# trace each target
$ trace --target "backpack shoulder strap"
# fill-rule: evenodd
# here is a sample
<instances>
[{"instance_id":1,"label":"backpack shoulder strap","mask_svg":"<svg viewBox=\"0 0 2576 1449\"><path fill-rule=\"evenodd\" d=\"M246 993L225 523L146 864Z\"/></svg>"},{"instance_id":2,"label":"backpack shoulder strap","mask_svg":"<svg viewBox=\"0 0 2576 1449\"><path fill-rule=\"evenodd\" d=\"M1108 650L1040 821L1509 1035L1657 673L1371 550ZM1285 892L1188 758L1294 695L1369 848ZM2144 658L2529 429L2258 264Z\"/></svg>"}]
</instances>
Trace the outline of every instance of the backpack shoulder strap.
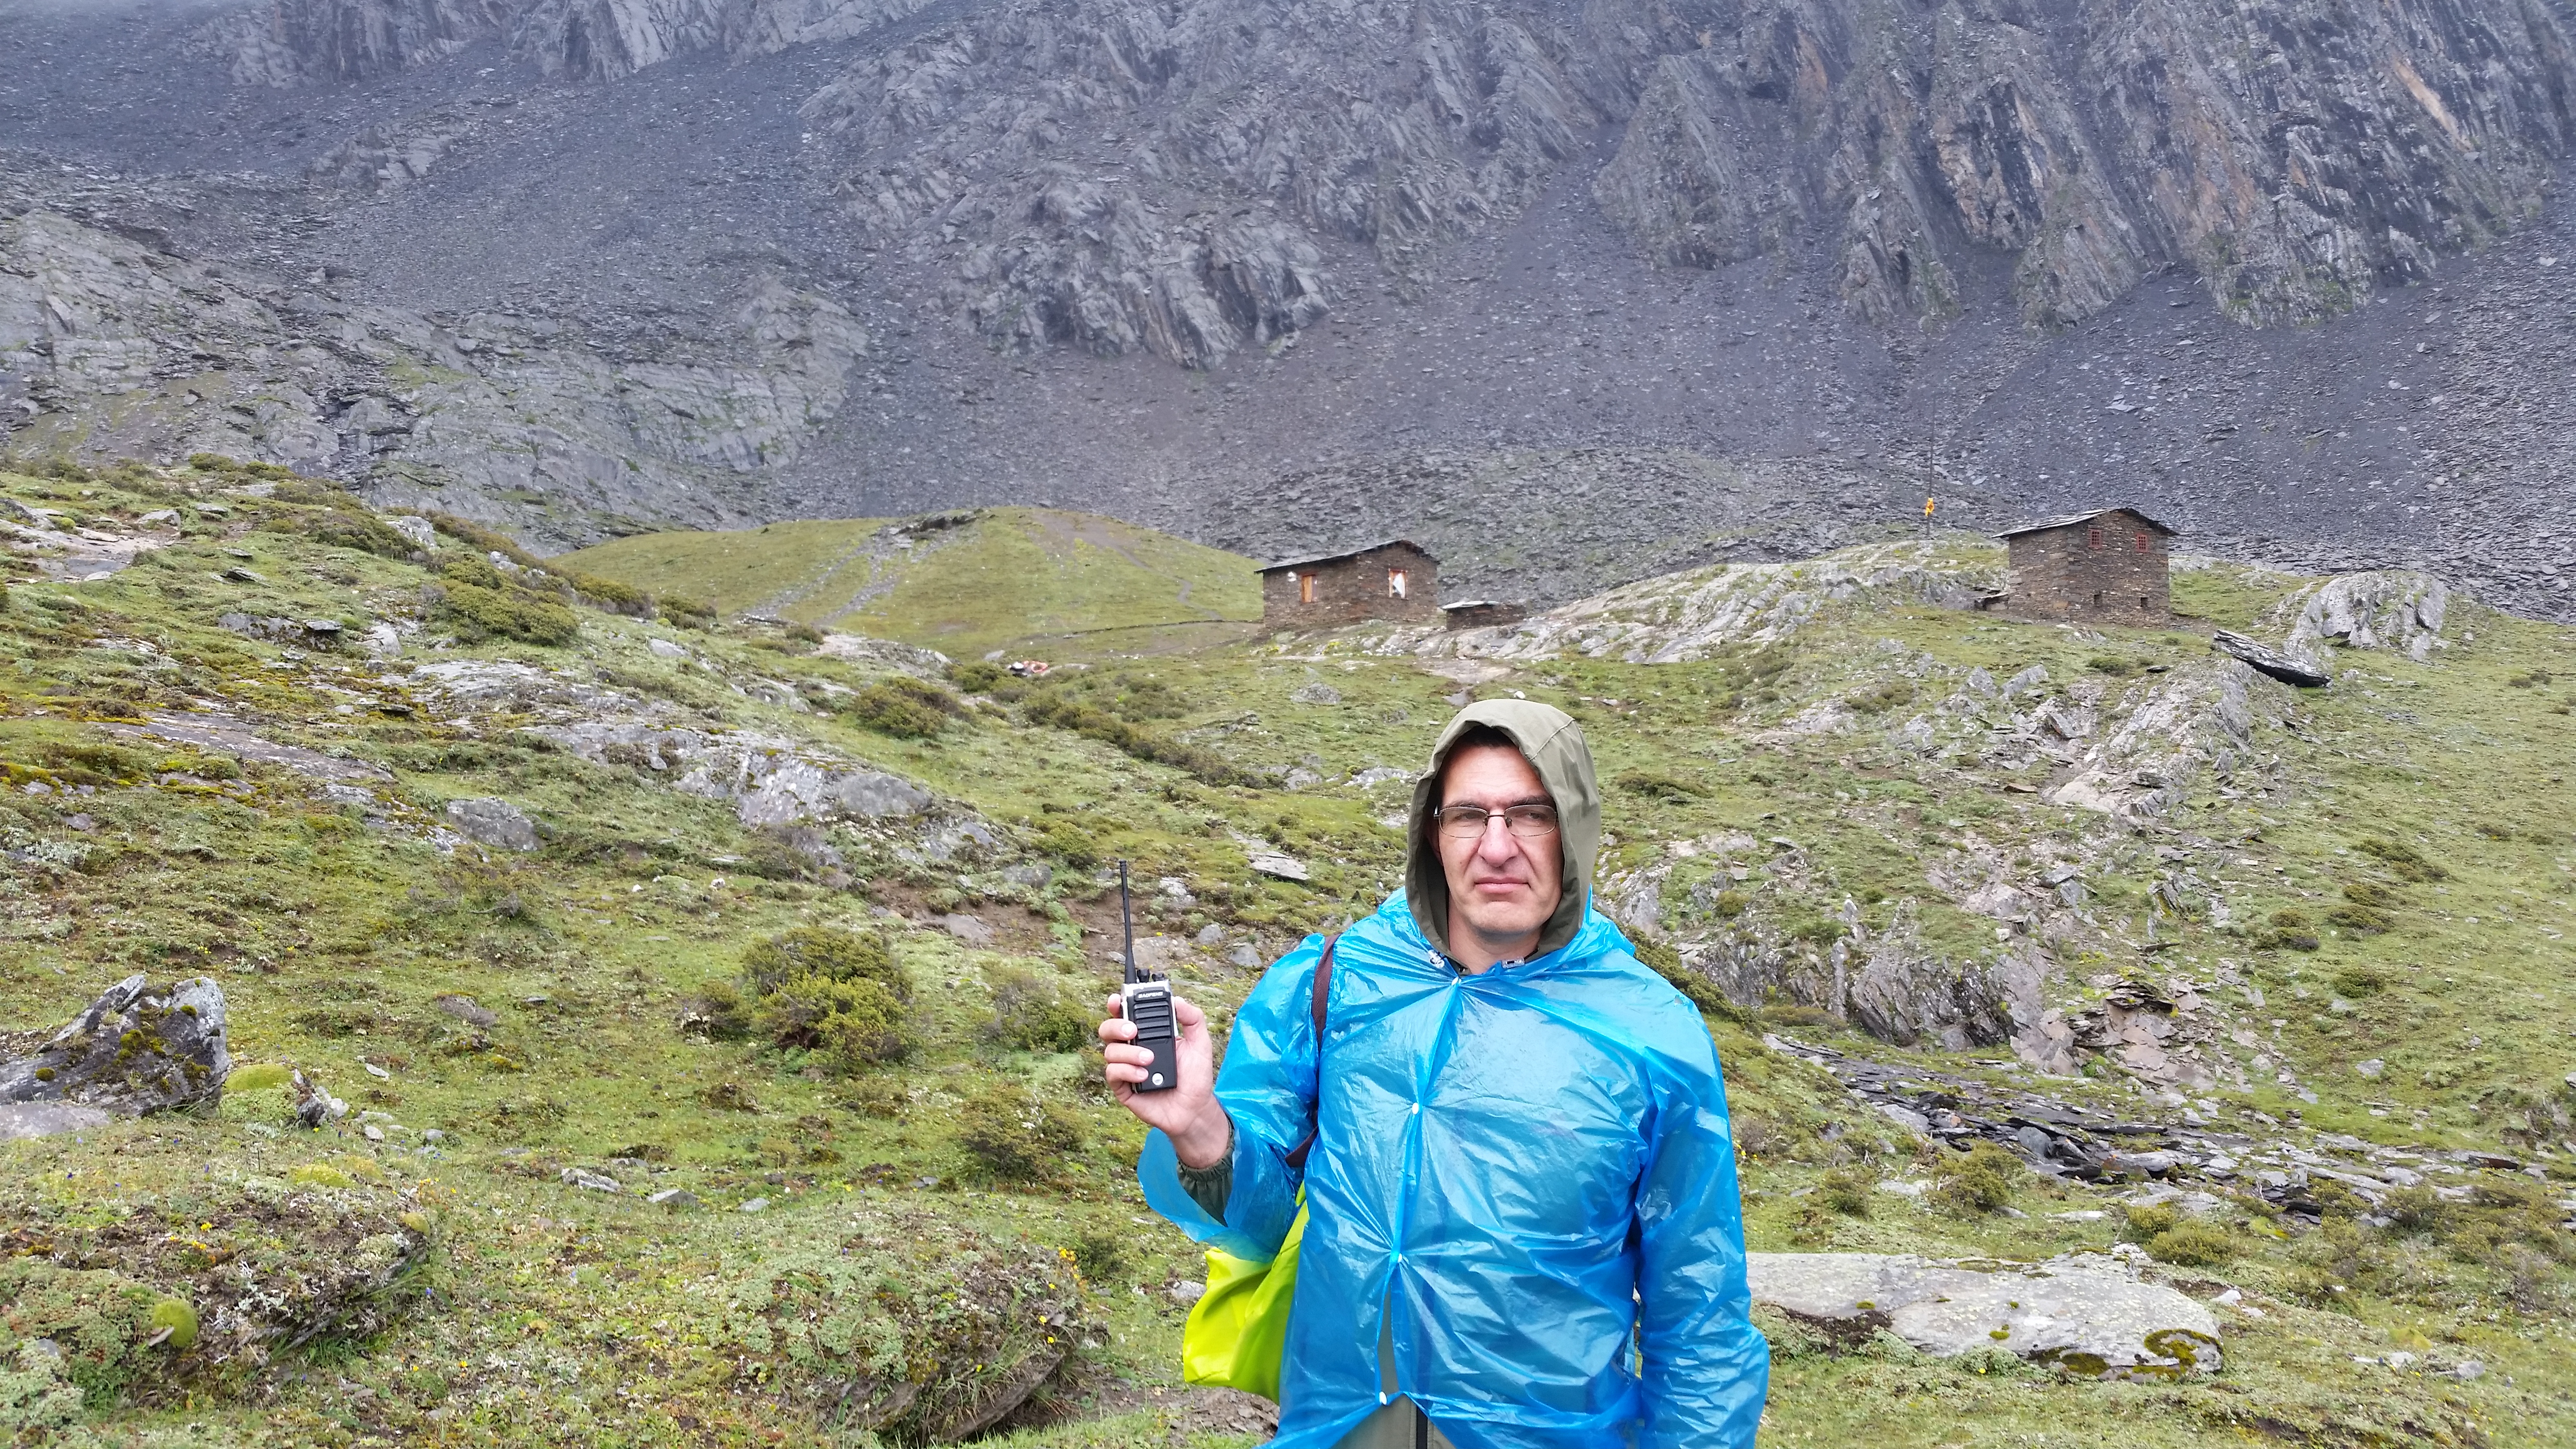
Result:
<instances>
[{"instance_id":1,"label":"backpack shoulder strap","mask_svg":"<svg viewBox=\"0 0 2576 1449\"><path fill-rule=\"evenodd\" d=\"M1313 978L1310 999L1310 1016L1319 1047L1324 1034L1329 988L1338 938L1336 934L1327 937L1318 966Z\"/></svg>"},{"instance_id":2,"label":"backpack shoulder strap","mask_svg":"<svg viewBox=\"0 0 2576 1449\"><path fill-rule=\"evenodd\" d=\"M1337 934L1327 937L1313 980L1310 997L1310 1013L1317 1045L1319 1079L1330 981L1338 938ZM1286 1155L1285 1162L1293 1171L1302 1171L1316 1139L1316 1130L1310 1130L1308 1136Z\"/></svg>"}]
</instances>

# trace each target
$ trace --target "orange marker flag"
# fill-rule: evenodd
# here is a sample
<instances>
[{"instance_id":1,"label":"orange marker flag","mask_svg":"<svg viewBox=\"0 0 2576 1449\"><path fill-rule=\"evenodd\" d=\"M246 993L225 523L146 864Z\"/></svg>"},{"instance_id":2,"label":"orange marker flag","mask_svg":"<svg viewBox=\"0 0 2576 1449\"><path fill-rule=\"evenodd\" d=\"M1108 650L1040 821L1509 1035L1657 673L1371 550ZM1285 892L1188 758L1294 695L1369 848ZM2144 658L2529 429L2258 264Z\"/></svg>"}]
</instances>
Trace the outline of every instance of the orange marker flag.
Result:
<instances>
[{"instance_id":1,"label":"orange marker flag","mask_svg":"<svg viewBox=\"0 0 2576 1449\"><path fill-rule=\"evenodd\" d=\"M1935 497L1927 496L1924 508L1924 515L1928 519L1934 515L1936 501Z\"/></svg>"}]
</instances>

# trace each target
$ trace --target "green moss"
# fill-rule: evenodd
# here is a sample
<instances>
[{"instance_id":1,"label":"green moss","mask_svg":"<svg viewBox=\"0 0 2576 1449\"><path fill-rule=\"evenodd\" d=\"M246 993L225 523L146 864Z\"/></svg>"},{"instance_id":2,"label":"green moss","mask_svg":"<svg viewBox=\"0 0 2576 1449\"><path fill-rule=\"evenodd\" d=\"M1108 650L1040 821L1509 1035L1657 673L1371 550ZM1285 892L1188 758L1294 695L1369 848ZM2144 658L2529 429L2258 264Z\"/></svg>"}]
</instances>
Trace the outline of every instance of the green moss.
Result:
<instances>
[{"instance_id":1,"label":"green moss","mask_svg":"<svg viewBox=\"0 0 2576 1449\"><path fill-rule=\"evenodd\" d=\"M283 1063L265 1062L236 1067L226 1076L224 1088L227 1093L249 1093L284 1089L292 1079L293 1069Z\"/></svg>"},{"instance_id":2,"label":"green moss","mask_svg":"<svg viewBox=\"0 0 2576 1449\"><path fill-rule=\"evenodd\" d=\"M0 1262L0 1325L12 1341L51 1340L61 1351L64 1376L95 1406L115 1403L148 1369L143 1342L155 1331L154 1315L161 1296L146 1286L112 1271L97 1269L66 1269L40 1259L19 1258Z\"/></svg>"},{"instance_id":3,"label":"green moss","mask_svg":"<svg viewBox=\"0 0 2576 1449\"><path fill-rule=\"evenodd\" d=\"M152 1304L148 1321L155 1330L168 1330L167 1344L173 1351L184 1351L195 1344L199 1327L197 1311L185 1299L164 1297Z\"/></svg>"}]
</instances>

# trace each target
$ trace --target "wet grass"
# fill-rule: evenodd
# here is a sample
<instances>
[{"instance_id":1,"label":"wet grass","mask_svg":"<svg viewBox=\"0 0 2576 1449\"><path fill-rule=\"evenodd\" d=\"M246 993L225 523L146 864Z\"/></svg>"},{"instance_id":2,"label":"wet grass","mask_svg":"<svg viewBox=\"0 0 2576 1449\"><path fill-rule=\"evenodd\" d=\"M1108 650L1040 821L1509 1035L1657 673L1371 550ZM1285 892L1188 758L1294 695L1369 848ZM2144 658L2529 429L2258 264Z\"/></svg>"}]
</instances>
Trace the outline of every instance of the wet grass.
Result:
<instances>
[{"instance_id":1,"label":"wet grass","mask_svg":"<svg viewBox=\"0 0 2576 1449\"><path fill-rule=\"evenodd\" d=\"M816 1443L821 1367L751 1343L746 1305L864 1236L896 1271L935 1275L952 1240L1080 1271L1081 1381L1177 1390L1178 1283L1198 1276L1196 1251L1146 1216L1129 1172L1140 1135L1074 1052L1012 1050L995 1001L1083 1000L1107 990L1115 920L1104 864L1136 861L1142 933L1219 942L1172 950L1183 987L1223 1018L1256 978L1224 954L1247 944L1258 960L1373 907L1400 870L1404 780L1460 687L1355 637L1208 643L1203 625L1134 623L1186 570L1132 543L1149 567L1063 564L1051 625L1092 612L1134 627L1065 641L1046 685L1241 770L1220 785L1068 729L1032 723L1021 684L910 740L869 729L828 702L881 677L761 623L691 629L584 608L571 645L437 644L425 621L399 661L236 633L222 614L420 622L425 567L264 527L312 506L219 492L239 480L178 470L105 481L0 477L0 493L108 522L180 506L183 541L111 580L72 586L14 578L0 629L0 1019L50 1026L126 972L215 975L231 999L239 1058L303 1066L390 1132L270 1138L275 1106L244 1099L214 1122L142 1124L0 1154L65 1173L86 1207L186 1211L210 1166L253 1175L354 1155L434 1205L438 1248L391 1324L190 1400L185 1372L83 1416L84 1433L203 1442ZM1581 718L1610 789L1605 881L1668 868L1661 901L1776 932L1822 960L1852 913L1873 932L1906 915L1930 951L1990 961L1996 927L1932 878L1968 859L2085 858L2094 931L2068 950L2051 999L2080 1007L2095 976L2240 973L2226 1006L2297 1078L2207 1094L2224 1123L2511 1152L2567 1193L2568 900L2576 827L2562 782L2576 734L2541 675L2576 679L2568 632L2471 609L2430 663L2358 652L2260 738L2264 771L2140 830L2051 804L1971 751L1898 752L1886 734L1958 693L1971 669L2145 690L2206 653L2185 631L2066 631L1913 605L1829 610L1787 643L1668 666L1568 658L1516 666L1474 690L1551 700ZM2226 1375L2184 1386L2075 1385L2018 1367L1784 1347L1767 1436L1792 1443L2526 1442L2566 1438L2568 1273L2461 1224L2372 1226L2348 1203L2302 1233L2232 1200L2213 1217L2237 1256L2176 1277L2241 1283L2271 1310L2228 1323ZM1937 1179L1930 1150L1758 1036L1765 1029L1998 1081L2029 1080L2004 1048L1891 1047L1787 996L1731 1005L1713 1025L1729 1070L1756 1248L2030 1256L2110 1243L2129 1226L2106 1192L2021 1176L1992 1213L1877 1186ZM412 665L510 659L660 704L679 725L767 732L917 781L999 844L942 861L911 826L826 830L851 881L640 764L591 765L548 744L516 708L454 717ZM850 1076L817 1054L716 1037L687 1023L755 940L810 924L886 933L911 984L921 1049L902 1064ZM1036 568L1002 541L931 552L955 564L888 616L921 642L1018 638L1034 606L965 564ZM132 734L133 721L204 702L273 740L382 767L370 806L335 801L294 770ZM1022 1091L1068 1120L1081 1145L1030 1182L1003 1183L960 1135L968 1103ZM1228 1442L1114 1395L1103 1420L1072 1390L1004 1443ZM545 833L526 855L436 847L447 801L490 794L517 802ZM753 603L757 555L661 561L624 540L630 583ZM2220 624L2248 625L2295 580L2207 569L2176 576L2177 601ZM2144 951L2146 895L2187 846L2197 910L2161 916L2159 950ZM2351 1363L2417 1342L2490 1371L2469 1383ZM698 1197L694 1215L564 1185L572 1166ZM2102 1069L2046 1090L2127 1113L2147 1108L2127 1079ZM2252 927L2286 909L2315 920L2315 951L2262 944ZM849 537L795 524L773 545L802 569ZM1305 884L1253 872L1254 849L1304 860ZM995 933L972 945L934 922L970 912ZM1852 728L1787 728L1838 701Z\"/></svg>"},{"instance_id":2,"label":"wet grass","mask_svg":"<svg viewBox=\"0 0 2576 1449\"><path fill-rule=\"evenodd\" d=\"M736 532L637 535L564 557L565 566L637 584L706 598L728 614L769 605L784 619L934 647L964 659L1033 638L1065 643L1095 632L1125 633L1191 623L1209 629L1259 618L1260 602L1253 561L1117 521L1044 509L1014 507L979 511L963 521L878 520L784 523ZM892 525L906 528L908 547L886 542L881 533Z\"/></svg>"}]
</instances>

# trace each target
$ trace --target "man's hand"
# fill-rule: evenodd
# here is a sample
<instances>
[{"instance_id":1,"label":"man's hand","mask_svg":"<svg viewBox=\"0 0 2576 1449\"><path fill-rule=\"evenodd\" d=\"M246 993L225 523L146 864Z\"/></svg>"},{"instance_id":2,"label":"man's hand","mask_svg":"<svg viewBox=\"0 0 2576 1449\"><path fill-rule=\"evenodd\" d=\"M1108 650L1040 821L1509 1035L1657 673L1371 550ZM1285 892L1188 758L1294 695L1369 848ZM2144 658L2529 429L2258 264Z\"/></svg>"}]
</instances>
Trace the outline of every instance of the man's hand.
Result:
<instances>
[{"instance_id":1,"label":"man's hand","mask_svg":"<svg viewBox=\"0 0 2576 1449\"><path fill-rule=\"evenodd\" d=\"M1151 1052L1129 1045L1136 1028L1123 1017L1123 999L1113 995L1107 999L1108 1018L1099 1023L1098 1036L1104 1044L1105 1075L1119 1101L1146 1124L1168 1135L1182 1164L1194 1168L1211 1167L1231 1150L1232 1123L1213 1096L1212 1044L1204 1011L1178 995L1171 997L1178 1034L1176 1052L1179 1083L1167 1090L1145 1093L1135 1092L1135 1085L1145 1080Z\"/></svg>"}]
</instances>

